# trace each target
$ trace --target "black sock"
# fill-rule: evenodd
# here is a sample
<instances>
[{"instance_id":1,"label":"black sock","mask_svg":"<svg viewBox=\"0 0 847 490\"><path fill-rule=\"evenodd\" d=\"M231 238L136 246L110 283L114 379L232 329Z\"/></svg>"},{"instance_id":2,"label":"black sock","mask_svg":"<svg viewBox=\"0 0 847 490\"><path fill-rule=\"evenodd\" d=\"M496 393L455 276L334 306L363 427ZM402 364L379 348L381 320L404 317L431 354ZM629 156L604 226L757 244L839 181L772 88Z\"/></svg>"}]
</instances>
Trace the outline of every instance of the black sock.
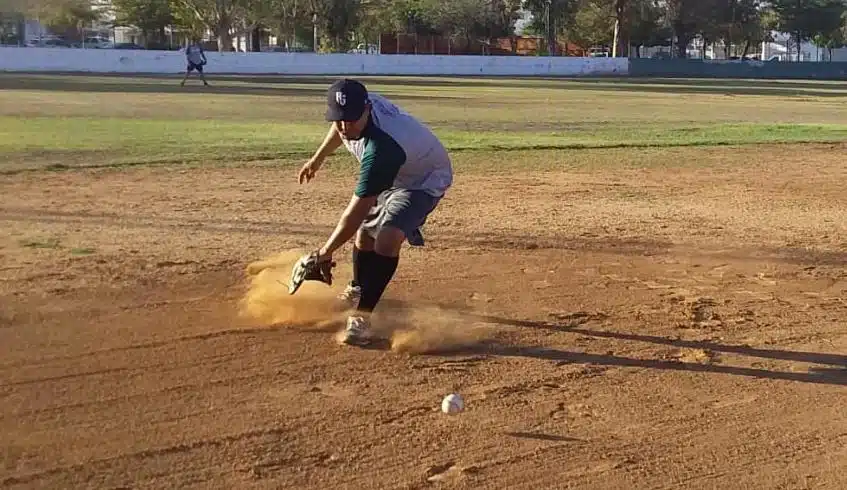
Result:
<instances>
[{"instance_id":1,"label":"black sock","mask_svg":"<svg viewBox=\"0 0 847 490\"><path fill-rule=\"evenodd\" d=\"M360 285L360 267L359 256L361 251L354 244L352 251L352 259L353 269L352 271L353 275L351 284L354 286Z\"/></svg>"},{"instance_id":2,"label":"black sock","mask_svg":"<svg viewBox=\"0 0 847 490\"><path fill-rule=\"evenodd\" d=\"M366 271L372 267L371 263L373 261L372 257L377 254L373 251L363 251L354 245L352 254L353 266L353 272L352 285L362 287L363 279L362 271Z\"/></svg>"},{"instance_id":3,"label":"black sock","mask_svg":"<svg viewBox=\"0 0 847 490\"><path fill-rule=\"evenodd\" d=\"M399 261L399 257L391 257L380 255L374 252L370 260L366 269L362 269L365 275L365 284L362 288L362 293L357 310L368 313L373 311L393 276L397 268Z\"/></svg>"}]
</instances>

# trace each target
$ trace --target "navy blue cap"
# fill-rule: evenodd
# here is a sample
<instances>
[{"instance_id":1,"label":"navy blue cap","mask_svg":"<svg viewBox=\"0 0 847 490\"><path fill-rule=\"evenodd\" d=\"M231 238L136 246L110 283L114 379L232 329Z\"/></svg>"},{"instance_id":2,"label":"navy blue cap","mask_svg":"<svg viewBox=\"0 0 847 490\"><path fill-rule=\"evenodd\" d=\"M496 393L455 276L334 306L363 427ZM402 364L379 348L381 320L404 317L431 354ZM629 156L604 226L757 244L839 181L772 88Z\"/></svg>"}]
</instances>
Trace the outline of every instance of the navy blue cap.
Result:
<instances>
[{"instance_id":1,"label":"navy blue cap","mask_svg":"<svg viewBox=\"0 0 847 490\"><path fill-rule=\"evenodd\" d=\"M364 85L355 80L345 78L339 80L332 84L328 90L327 97L327 102L326 121L345 121L350 122L359 120L364 112L368 101L368 92Z\"/></svg>"}]
</instances>

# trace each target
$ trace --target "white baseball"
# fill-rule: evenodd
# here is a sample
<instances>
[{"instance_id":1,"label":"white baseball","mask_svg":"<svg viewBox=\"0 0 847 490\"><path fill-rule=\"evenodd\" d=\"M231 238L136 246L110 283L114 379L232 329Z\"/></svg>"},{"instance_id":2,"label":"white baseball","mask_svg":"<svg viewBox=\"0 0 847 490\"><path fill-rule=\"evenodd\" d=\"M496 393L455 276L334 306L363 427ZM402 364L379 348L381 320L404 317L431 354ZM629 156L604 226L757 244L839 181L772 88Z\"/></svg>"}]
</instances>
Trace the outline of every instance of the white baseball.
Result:
<instances>
[{"instance_id":1,"label":"white baseball","mask_svg":"<svg viewBox=\"0 0 847 490\"><path fill-rule=\"evenodd\" d=\"M453 393L443 398L441 406L442 412L449 414L455 414L460 412L464 410L464 403L462 397L458 394Z\"/></svg>"}]
</instances>

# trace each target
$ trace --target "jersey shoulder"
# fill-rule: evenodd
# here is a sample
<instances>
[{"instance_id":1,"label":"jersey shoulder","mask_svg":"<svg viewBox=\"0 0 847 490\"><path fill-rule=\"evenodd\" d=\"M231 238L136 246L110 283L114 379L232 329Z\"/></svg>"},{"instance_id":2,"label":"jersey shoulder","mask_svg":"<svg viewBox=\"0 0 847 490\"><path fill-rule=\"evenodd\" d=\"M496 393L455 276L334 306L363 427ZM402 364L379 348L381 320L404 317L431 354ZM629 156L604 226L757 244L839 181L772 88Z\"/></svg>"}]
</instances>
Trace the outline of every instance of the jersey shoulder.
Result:
<instances>
[{"instance_id":1,"label":"jersey shoulder","mask_svg":"<svg viewBox=\"0 0 847 490\"><path fill-rule=\"evenodd\" d=\"M374 125L368 129L361 162L359 180L356 190L356 196L363 197L376 195L385 190L390 188L399 173L402 166L406 163L407 157L405 150L391 135Z\"/></svg>"}]
</instances>

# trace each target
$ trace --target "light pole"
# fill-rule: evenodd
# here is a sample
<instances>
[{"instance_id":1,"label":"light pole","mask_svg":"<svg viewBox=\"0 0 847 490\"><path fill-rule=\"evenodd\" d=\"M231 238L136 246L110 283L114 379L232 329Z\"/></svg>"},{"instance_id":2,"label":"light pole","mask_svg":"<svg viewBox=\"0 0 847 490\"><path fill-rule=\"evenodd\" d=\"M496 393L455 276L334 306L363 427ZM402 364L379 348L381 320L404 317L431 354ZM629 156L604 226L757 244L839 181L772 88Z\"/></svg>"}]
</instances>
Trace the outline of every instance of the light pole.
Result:
<instances>
[{"instance_id":1,"label":"light pole","mask_svg":"<svg viewBox=\"0 0 847 490\"><path fill-rule=\"evenodd\" d=\"M547 0L545 4L545 20L547 36L548 52L548 56L553 56L555 49L555 41L551 27L551 20L552 0Z\"/></svg>"}]
</instances>

